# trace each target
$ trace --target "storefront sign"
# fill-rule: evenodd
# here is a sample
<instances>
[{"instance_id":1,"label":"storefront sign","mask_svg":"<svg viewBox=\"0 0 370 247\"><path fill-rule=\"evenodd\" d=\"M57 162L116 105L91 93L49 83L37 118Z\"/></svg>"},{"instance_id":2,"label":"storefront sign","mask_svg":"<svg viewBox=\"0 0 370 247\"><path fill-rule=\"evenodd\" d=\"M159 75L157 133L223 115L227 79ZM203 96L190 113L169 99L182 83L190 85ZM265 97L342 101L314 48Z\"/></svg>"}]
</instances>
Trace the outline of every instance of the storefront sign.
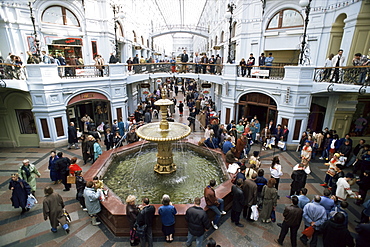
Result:
<instances>
[{"instance_id":1,"label":"storefront sign","mask_svg":"<svg viewBox=\"0 0 370 247\"><path fill-rule=\"evenodd\" d=\"M211 88L212 86L212 84L208 83L203 83L201 84L202 88Z\"/></svg>"},{"instance_id":2,"label":"storefront sign","mask_svg":"<svg viewBox=\"0 0 370 247\"><path fill-rule=\"evenodd\" d=\"M108 100L107 97L100 93L94 92L85 92L87 93L82 93L75 96L69 100L68 105L70 105L79 102L87 100L93 100L91 99L98 100Z\"/></svg>"}]
</instances>

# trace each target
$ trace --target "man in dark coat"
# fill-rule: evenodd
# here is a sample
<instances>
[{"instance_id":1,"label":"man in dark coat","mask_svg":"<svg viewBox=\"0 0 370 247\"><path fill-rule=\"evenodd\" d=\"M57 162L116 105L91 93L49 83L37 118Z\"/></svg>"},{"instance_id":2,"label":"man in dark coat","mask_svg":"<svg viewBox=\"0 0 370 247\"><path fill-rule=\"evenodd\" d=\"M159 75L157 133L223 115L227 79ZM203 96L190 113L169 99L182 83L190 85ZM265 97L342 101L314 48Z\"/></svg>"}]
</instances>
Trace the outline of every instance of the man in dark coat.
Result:
<instances>
[{"instance_id":1,"label":"man in dark coat","mask_svg":"<svg viewBox=\"0 0 370 247\"><path fill-rule=\"evenodd\" d=\"M370 241L370 223L365 223L356 226L356 231L358 234L356 240L356 246L359 247L367 247ZM369 222L370 218L369 214L365 215L368 217L368 222Z\"/></svg>"},{"instance_id":2,"label":"man in dark coat","mask_svg":"<svg viewBox=\"0 0 370 247\"><path fill-rule=\"evenodd\" d=\"M9 190L12 190L12 194L11 199L12 205L15 209L21 207L22 209L21 215L22 214L23 214L27 211L26 209L27 199L29 194L30 196L31 192L31 188L29 184L25 181L19 178L19 177L18 173L16 173L11 175L11 180L9 183Z\"/></svg>"},{"instance_id":3,"label":"man in dark coat","mask_svg":"<svg viewBox=\"0 0 370 247\"><path fill-rule=\"evenodd\" d=\"M69 233L69 226L64 215L63 209L64 207L64 203L62 198L58 193L54 192L52 187L47 186L44 190L45 198L43 202L43 210L44 220L47 220L49 218L51 226L51 231L54 233L58 232L57 231L57 227L60 223L61 224L64 230L68 233Z\"/></svg>"},{"instance_id":4,"label":"man in dark coat","mask_svg":"<svg viewBox=\"0 0 370 247\"><path fill-rule=\"evenodd\" d=\"M301 190L301 189L305 187L307 177L307 173L305 172L305 168L303 164L301 162L298 166L298 170L293 171L291 178L293 180L291 184L290 196L295 195L299 195Z\"/></svg>"},{"instance_id":5,"label":"man in dark coat","mask_svg":"<svg viewBox=\"0 0 370 247\"><path fill-rule=\"evenodd\" d=\"M244 194L244 198L245 202L244 203L243 214L243 218L245 218L249 221L253 221L254 220L250 219L252 205L256 205L257 203L257 184L255 183L256 177L257 179L257 174L253 173L255 174L252 174L251 179L247 179L243 182L242 189Z\"/></svg>"},{"instance_id":6,"label":"man in dark coat","mask_svg":"<svg viewBox=\"0 0 370 247\"><path fill-rule=\"evenodd\" d=\"M350 247L354 247L355 245L352 237L347 227L348 226L344 224L345 218L344 214L341 212L337 212L332 219L329 220L325 222L321 228L321 232L323 233L323 245L326 247L345 247L349 246ZM367 243L367 247L368 245L370 243Z\"/></svg>"},{"instance_id":7,"label":"man in dark coat","mask_svg":"<svg viewBox=\"0 0 370 247\"><path fill-rule=\"evenodd\" d=\"M232 208L231 215L231 221L235 223L236 226L240 227L244 227L244 225L239 223L240 219L240 215L243 209L245 202L244 194L242 189L241 187L243 184L243 180L244 179L240 178L236 180L236 184L232 185L231 194L232 192L233 198Z\"/></svg>"},{"instance_id":8,"label":"man in dark coat","mask_svg":"<svg viewBox=\"0 0 370 247\"><path fill-rule=\"evenodd\" d=\"M75 127L73 122L70 122L70 126L68 126L68 149L71 149L72 145L73 147L74 145L75 149L79 149L78 145L77 132L76 128Z\"/></svg>"},{"instance_id":9,"label":"man in dark coat","mask_svg":"<svg viewBox=\"0 0 370 247\"><path fill-rule=\"evenodd\" d=\"M69 191L71 187L71 184L68 184L67 181L67 177L69 174L70 159L66 157L63 157L63 153L62 152L58 152L57 156L59 157L55 164L56 169L59 173L62 180L63 185L64 183L65 189L62 191Z\"/></svg>"},{"instance_id":10,"label":"man in dark coat","mask_svg":"<svg viewBox=\"0 0 370 247\"><path fill-rule=\"evenodd\" d=\"M193 241L195 237L196 239L196 247L202 247L202 242L203 244L205 230L209 229L211 225L207 215L206 213L200 206L201 200L197 196L194 200L194 206L191 207L187 209L185 216L185 220L187 221L188 225L188 235L186 243L186 246L190 247Z\"/></svg>"},{"instance_id":11,"label":"man in dark coat","mask_svg":"<svg viewBox=\"0 0 370 247\"><path fill-rule=\"evenodd\" d=\"M140 237L141 246L144 247L146 246L146 242L148 242L148 246L151 247L153 246L152 228L155 211L155 207L153 205L149 205L150 202L148 198L143 198L142 202L144 203L140 206L141 210L137 216L137 220L136 221L139 226L147 225L144 237Z\"/></svg>"},{"instance_id":12,"label":"man in dark coat","mask_svg":"<svg viewBox=\"0 0 370 247\"><path fill-rule=\"evenodd\" d=\"M283 211L284 220L282 224L281 225L281 231L279 237L280 238L274 241L281 245L282 245L284 241L284 239L290 228L291 243L292 247L296 247L297 245L297 232L300 226L302 220L303 210L298 207L298 199L295 195L291 198L292 202L292 205L286 206L284 212Z\"/></svg>"},{"instance_id":13,"label":"man in dark coat","mask_svg":"<svg viewBox=\"0 0 370 247\"><path fill-rule=\"evenodd\" d=\"M186 73L187 67L186 63L187 63L189 59L188 54L186 54L186 50L184 50L182 55L181 56L181 61L182 65L181 66L181 70L180 72Z\"/></svg>"}]
</instances>

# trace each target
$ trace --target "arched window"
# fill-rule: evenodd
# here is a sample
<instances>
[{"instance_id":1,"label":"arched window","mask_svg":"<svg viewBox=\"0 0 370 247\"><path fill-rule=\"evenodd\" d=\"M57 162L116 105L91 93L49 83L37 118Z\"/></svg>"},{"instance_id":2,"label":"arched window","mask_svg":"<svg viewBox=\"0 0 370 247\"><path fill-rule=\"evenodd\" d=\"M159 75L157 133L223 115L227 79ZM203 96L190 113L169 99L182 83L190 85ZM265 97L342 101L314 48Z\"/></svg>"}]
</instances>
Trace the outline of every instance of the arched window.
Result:
<instances>
[{"instance_id":1,"label":"arched window","mask_svg":"<svg viewBox=\"0 0 370 247\"><path fill-rule=\"evenodd\" d=\"M218 37L216 35L215 40L215 45L219 44L218 43Z\"/></svg>"},{"instance_id":2,"label":"arched window","mask_svg":"<svg viewBox=\"0 0 370 247\"><path fill-rule=\"evenodd\" d=\"M220 37L220 43L223 43L224 41L224 31L222 31Z\"/></svg>"},{"instance_id":3,"label":"arched window","mask_svg":"<svg viewBox=\"0 0 370 247\"><path fill-rule=\"evenodd\" d=\"M44 10L42 17L42 22L55 24L62 25L76 26L79 27L80 25L78 20L74 13L68 9L62 6L52 6Z\"/></svg>"},{"instance_id":4,"label":"arched window","mask_svg":"<svg viewBox=\"0 0 370 247\"><path fill-rule=\"evenodd\" d=\"M143 36L141 36L141 44L144 45L145 45Z\"/></svg>"},{"instance_id":5,"label":"arched window","mask_svg":"<svg viewBox=\"0 0 370 247\"><path fill-rule=\"evenodd\" d=\"M288 28L299 27L303 27L303 18L299 12L293 9L284 9L275 14L270 20L267 29L273 29Z\"/></svg>"}]
</instances>

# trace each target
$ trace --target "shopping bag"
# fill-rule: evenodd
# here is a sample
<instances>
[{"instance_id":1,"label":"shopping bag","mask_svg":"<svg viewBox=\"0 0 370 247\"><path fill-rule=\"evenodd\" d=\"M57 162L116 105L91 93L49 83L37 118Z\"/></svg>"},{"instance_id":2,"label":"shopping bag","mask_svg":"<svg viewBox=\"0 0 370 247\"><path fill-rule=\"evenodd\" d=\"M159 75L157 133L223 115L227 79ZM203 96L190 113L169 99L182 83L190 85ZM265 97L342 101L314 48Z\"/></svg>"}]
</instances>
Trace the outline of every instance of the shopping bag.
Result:
<instances>
[{"instance_id":1,"label":"shopping bag","mask_svg":"<svg viewBox=\"0 0 370 247\"><path fill-rule=\"evenodd\" d=\"M68 224L69 223L71 222L71 218L69 214L66 210L67 209L63 208L63 214Z\"/></svg>"},{"instance_id":2,"label":"shopping bag","mask_svg":"<svg viewBox=\"0 0 370 247\"><path fill-rule=\"evenodd\" d=\"M281 141L278 142L278 147L283 149L285 146L285 142Z\"/></svg>"},{"instance_id":3,"label":"shopping bag","mask_svg":"<svg viewBox=\"0 0 370 247\"><path fill-rule=\"evenodd\" d=\"M302 230L302 234L308 237L309 238L311 238L315 230L314 230L313 226L311 226L307 227L303 232Z\"/></svg>"},{"instance_id":4,"label":"shopping bag","mask_svg":"<svg viewBox=\"0 0 370 247\"><path fill-rule=\"evenodd\" d=\"M258 206L256 205L252 205L251 208L252 212L251 213L250 219L256 221L258 220L259 216Z\"/></svg>"},{"instance_id":5,"label":"shopping bag","mask_svg":"<svg viewBox=\"0 0 370 247\"><path fill-rule=\"evenodd\" d=\"M38 203L37 199L31 194L29 195L28 196L26 206L26 208L32 209L30 208L34 207L34 205Z\"/></svg>"},{"instance_id":6,"label":"shopping bag","mask_svg":"<svg viewBox=\"0 0 370 247\"><path fill-rule=\"evenodd\" d=\"M272 210L271 215L270 217L272 222L276 222L276 215L275 210Z\"/></svg>"},{"instance_id":7,"label":"shopping bag","mask_svg":"<svg viewBox=\"0 0 370 247\"><path fill-rule=\"evenodd\" d=\"M70 184L75 184L76 182L76 177L74 176L67 176L67 183Z\"/></svg>"},{"instance_id":8,"label":"shopping bag","mask_svg":"<svg viewBox=\"0 0 370 247\"><path fill-rule=\"evenodd\" d=\"M136 235L140 238L146 237L145 236L147 225L145 224L141 226L139 226L136 222L134 226L134 227L136 230Z\"/></svg>"}]
</instances>

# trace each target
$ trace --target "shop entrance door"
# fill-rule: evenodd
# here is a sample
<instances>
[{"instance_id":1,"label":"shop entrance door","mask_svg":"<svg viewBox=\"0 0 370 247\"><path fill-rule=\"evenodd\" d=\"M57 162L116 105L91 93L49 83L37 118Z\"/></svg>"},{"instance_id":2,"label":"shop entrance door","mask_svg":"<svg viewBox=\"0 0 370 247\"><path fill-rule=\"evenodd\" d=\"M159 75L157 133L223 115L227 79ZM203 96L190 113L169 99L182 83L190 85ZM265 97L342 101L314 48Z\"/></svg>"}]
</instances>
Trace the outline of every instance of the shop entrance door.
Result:
<instances>
[{"instance_id":1,"label":"shop entrance door","mask_svg":"<svg viewBox=\"0 0 370 247\"><path fill-rule=\"evenodd\" d=\"M256 115L260 123L261 129L272 120L276 123L277 115L277 107L276 103L273 99L266 95L259 93L250 93L242 96L237 104L238 114L236 114L238 118L237 120L241 119L242 117L247 118L249 122Z\"/></svg>"},{"instance_id":2,"label":"shop entrance door","mask_svg":"<svg viewBox=\"0 0 370 247\"><path fill-rule=\"evenodd\" d=\"M74 122L76 127L82 132L85 123L80 120L87 113L94 122L90 124L90 128L99 126L103 122L107 121L111 124L112 122L110 109L110 105L109 101L99 100L87 100L89 101L84 101L68 106L67 113L69 122Z\"/></svg>"}]
</instances>

